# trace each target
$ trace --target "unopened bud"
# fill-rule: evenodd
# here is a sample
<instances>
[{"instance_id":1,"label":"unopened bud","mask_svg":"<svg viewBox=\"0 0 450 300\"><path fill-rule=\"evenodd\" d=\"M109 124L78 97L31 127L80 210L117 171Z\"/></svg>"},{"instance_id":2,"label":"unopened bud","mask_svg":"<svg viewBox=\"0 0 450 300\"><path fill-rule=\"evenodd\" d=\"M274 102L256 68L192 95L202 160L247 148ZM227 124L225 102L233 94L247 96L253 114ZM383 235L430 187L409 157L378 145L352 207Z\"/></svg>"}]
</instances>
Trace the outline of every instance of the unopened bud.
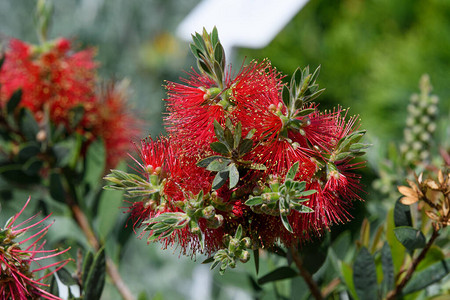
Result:
<instances>
[{"instance_id":1,"label":"unopened bud","mask_svg":"<svg viewBox=\"0 0 450 300\"><path fill-rule=\"evenodd\" d=\"M224 219L222 215L216 214L213 219L209 220L208 220L207 224L208 228L210 228L215 229L220 227L221 225L222 227L223 221Z\"/></svg>"},{"instance_id":2,"label":"unopened bud","mask_svg":"<svg viewBox=\"0 0 450 300\"><path fill-rule=\"evenodd\" d=\"M246 237L242 239L241 242L241 246L242 248L246 248L246 249L250 248L251 244L251 241L249 237Z\"/></svg>"},{"instance_id":3,"label":"unopened bud","mask_svg":"<svg viewBox=\"0 0 450 300\"><path fill-rule=\"evenodd\" d=\"M46 132L44 131L46 130L41 129L36 135L36 139L38 142L42 142L46 140L47 136Z\"/></svg>"},{"instance_id":4,"label":"unopened bud","mask_svg":"<svg viewBox=\"0 0 450 300\"><path fill-rule=\"evenodd\" d=\"M240 257L240 261L243 263L246 263L250 258L250 253L247 251L243 251Z\"/></svg>"},{"instance_id":5,"label":"unopened bud","mask_svg":"<svg viewBox=\"0 0 450 300\"><path fill-rule=\"evenodd\" d=\"M215 209L212 205L208 206L202 210L202 216L207 219L210 219L214 217L215 215Z\"/></svg>"}]
</instances>

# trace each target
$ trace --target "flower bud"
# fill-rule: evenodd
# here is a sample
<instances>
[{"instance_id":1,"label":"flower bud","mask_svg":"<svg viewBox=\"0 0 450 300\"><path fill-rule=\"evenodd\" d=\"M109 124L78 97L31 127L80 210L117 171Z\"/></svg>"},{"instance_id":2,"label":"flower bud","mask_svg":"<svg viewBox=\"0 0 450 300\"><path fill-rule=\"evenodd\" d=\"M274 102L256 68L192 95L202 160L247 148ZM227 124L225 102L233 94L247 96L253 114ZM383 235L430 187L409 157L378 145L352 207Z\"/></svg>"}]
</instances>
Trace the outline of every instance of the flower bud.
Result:
<instances>
[{"instance_id":1,"label":"flower bud","mask_svg":"<svg viewBox=\"0 0 450 300\"><path fill-rule=\"evenodd\" d=\"M250 253L247 251L243 251L240 257L240 261L243 263L246 263L250 258Z\"/></svg>"},{"instance_id":2,"label":"flower bud","mask_svg":"<svg viewBox=\"0 0 450 300\"><path fill-rule=\"evenodd\" d=\"M202 216L207 219L210 219L214 217L215 215L215 209L212 205L208 206L202 210Z\"/></svg>"},{"instance_id":3,"label":"flower bud","mask_svg":"<svg viewBox=\"0 0 450 300\"><path fill-rule=\"evenodd\" d=\"M42 142L46 140L47 136L46 132L44 131L46 130L41 129L36 135L36 139L38 142Z\"/></svg>"}]
</instances>

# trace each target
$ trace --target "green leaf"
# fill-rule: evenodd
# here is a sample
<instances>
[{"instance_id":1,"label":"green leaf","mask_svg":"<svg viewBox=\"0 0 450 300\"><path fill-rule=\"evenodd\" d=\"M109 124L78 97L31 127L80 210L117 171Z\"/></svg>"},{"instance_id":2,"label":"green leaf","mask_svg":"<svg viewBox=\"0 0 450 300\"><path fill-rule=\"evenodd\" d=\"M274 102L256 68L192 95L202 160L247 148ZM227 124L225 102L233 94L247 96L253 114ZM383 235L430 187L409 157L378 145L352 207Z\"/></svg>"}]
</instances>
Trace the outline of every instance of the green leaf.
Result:
<instances>
[{"instance_id":1,"label":"green leaf","mask_svg":"<svg viewBox=\"0 0 450 300\"><path fill-rule=\"evenodd\" d=\"M229 155L230 153L229 147L225 144L221 142L214 142L210 144L211 149L215 152L225 155Z\"/></svg>"},{"instance_id":2,"label":"green leaf","mask_svg":"<svg viewBox=\"0 0 450 300\"><path fill-rule=\"evenodd\" d=\"M407 226L399 226L401 227L396 227L394 230L395 235L402 245L411 253L416 249L425 247L426 243L426 241L425 237L421 231L411 227Z\"/></svg>"},{"instance_id":3,"label":"green leaf","mask_svg":"<svg viewBox=\"0 0 450 300\"><path fill-rule=\"evenodd\" d=\"M235 128L234 137L234 143L233 147L234 149L238 149L238 147L241 141L242 133L242 126L240 122L239 121Z\"/></svg>"},{"instance_id":4,"label":"green leaf","mask_svg":"<svg viewBox=\"0 0 450 300\"><path fill-rule=\"evenodd\" d=\"M282 221L283 224L286 229L287 230L292 233L293 231L292 227L290 226L289 221L286 215L284 215L280 213L280 214Z\"/></svg>"},{"instance_id":5,"label":"green leaf","mask_svg":"<svg viewBox=\"0 0 450 300\"><path fill-rule=\"evenodd\" d=\"M343 262L341 264L341 268L342 276L349 292L351 294L352 298L358 300L358 296L356 294L355 288L353 280L353 269L347 263Z\"/></svg>"},{"instance_id":6,"label":"green leaf","mask_svg":"<svg viewBox=\"0 0 450 300\"><path fill-rule=\"evenodd\" d=\"M44 163L44 162L36 157L34 157L30 159L23 165L23 169L26 174L31 176L34 175L38 175L38 174L42 167Z\"/></svg>"},{"instance_id":7,"label":"green leaf","mask_svg":"<svg viewBox=\"0 0 450 300\"><path fill-rule=\"evenodd\" d=\"M83 286L85 285L87 278L89 274L89 271L92 265L94 258L93 252L89 251L85 254L83 261L82 272L82 282Z\"/></svg>"},{"instance_id":8,"label":"green leaf","mask_svg":"<svg viewBox=\"0 0 450 300\"><path fill-rule=\"evenodd\" d=\"M85 110L83 106L82 105L78 105L74 107L72 107L69 111L68 115L69 121L69 127L73 129L77 127L83 118L84 116Z\"/></svg>"},{"instance_id":9,"label":"green leaf","mask_svg":"<svg viewBox=\"0 0 450 300\"><path fill-rule=\"evenodd\" d=\"M216 174L212 184L212 189L216 190L223 186L228 178L229 176L229 171L227 170L223 170Z\"/></svg>"},{"instance_id":10,"label":"green leaf","mask_svg":"<svg viewBox=\"0 0 450 300\"><path fill-rule=\"evenodd\" d=\"M218 172L224 170L227 168L231 161L232 160L221 158L214 160L205 168L209 171L216 172Z\"/></svg>"},{"instance_id":11,"label":"green leaf","mask_svg":"<svg viewBox=\"0 0 450 300\"><path fill-rule=\"evenodd\" d=\"M307 206L303 205L297 205L294 203L295 210L300 213L310 213L315 211L311 208Z\"/></svg>"},{"instance_id":12,"label":"green leaf","mask_svg":"<svg viewBox=\"0 0 450 300\"><path fill-rule=\"evenodd\" d=\"M118 217L120 213L120 207L122 206L123 192L119 192L110 190L103 190L100 197L98 209L96 217L98 232L102 240L106 240L116 224Z\"/></svg>"},{"instance_id":13,"label":"green leaf","mask_svg":"<svg viewBox=\"0 0 450 300\"><path fill-rule=\"evenodd\" d=\"M202 264L206 264L210 263L214 261L214 256L212 256L208 258L203 261Z\"/></svg>"},{"instance_id":14,"label":"green leaf","mask_svg":"<svg viewBox=\"0 0 450 300\"><path fill-rule=\"evenodd\" d=\"M309 196L317 192L318 191L313 189L311 190L304 191L300 193L302 197Z\"/></svg>"},{"instance_id":15,"label":"green leaf","mask_svg":"<svg viewBox=\"0 0 450 300\"><path fill-rule=\"evenodd\" d=\"M395 236L394 229L395 228L394 221L394 208L391 208L388 212L386 226L386 239L389 244L391 248L392 256L394 265L395 275L399 272L404 260L405 253L405 249L403 245L399 242Z\"/></svg>"},{"instance_id":16,"label":"green leaf","mask_svg":"<svg viewBox=\"0 0 450 300\"><path fill-rule=\"evenodd\" d=\"M56 158L56 165L59 167L64 167L70 164L71 162L76 156L79 149L78 148L77 141L73 138L69 138L71 139L66 139L56 144L52 147L53 152Z\"/></svg>"},{"instance_id":17,"label":"green leaf","mask_svg":"<svg viewBox=\"0 0 450 300\"><path fill-rule=\"evenodd\" d=\"M412 227L412 222L411 213L409 205L405 205L400 202L401 197L396 201L394 211L394 223L396 227L403 226L407 226Z\"/></svg>"},{"instance_id":18,"label":"green leaf","mask_svg":"<svg viewBox=\"0 0 450 300\"><path fill-rule=\"evenodd\" d=\"M13 113L14 111L18 106L22 98L22 89L16 89L18 90L14 91L7 103L6 108L7 114L9 115ZM4 60L4 57L3 58Z\"/></svg>"},{"instance_id":19,"label":"green leaf","mask_svg":"<svg viewBox=\"0 0 450 300\"><path fill-rule=\"evenodd\" d=\"M250 206L259 205L263 204L263 200L262 197L258 196L255 197L251 196L250 197L245 203L245 205Z\"/></svg>"},{"instance_id":20,"label":"green leaf","mask_svg":"<svg viewBox=\"0 0 450 300\"><path fill-rule=\"evenodd\" d=\"M254 258L255 270L257 276L259 272L259 263L260 265L259 256L259 249L255 249L254 251L253 249L253 256Z\"/></svg>"},{"instance_id":21,"label":"green leaf","mask_svg":"<svg viewBox=\"0 0 450 300\"><path fill-rule=\"evenodd\" d=\"M226 142L224 133L224 129L221 126L217 121L218 120L214 120L213 126L214 124L214 130L215 134L219 141L225 144Z\"/></svg>"},{"instance_id":22,"label":"green leaf","mask_svg":"<svg viewBox=\"0 0 450 300\"><path fill-rule=\"evenodd\" d=\"M298 112L295 116L296 117L305 116L310 114L314 112L315 112L316 109L314 108L306 108L308 109L304 109Z\"/></svg>"},{"instance_id":23,"label":"green leaf","mask_svg":"<svg viewBox=\"0 0 450 300\"><path fill-rule=\"evenodd\" d=\"M298 276L298 273L293 269L287 266L283 266L276 269L258 279L258 284L263 284L275 281L291 278Z\"/></svg>"},{"instance_id":24,"label":"green leaf","mask_svg":"<svg viewBox=\"0 0 450 300\"><path fill-rule=\"evenodd\" d=\"M229 187L230 189L234 188L237 184L239 180L239 173L237 168L235 164L236 163L231 163L229 167Z\"/></svg>"},{"instance_id":25,"label":"green leaf","mask_svg":"<svg viewBox=\"0 0 450 300\"><path fill-rule=\"evenodd\" d=\"M444 259L445 259L445 255L440 247L436 245L432 245L427 252L425 257L418 265L416 269L416 272L426 269L426 268L435 263Z\"/></svg>"},{"instance_id":26,"label":"green leaf","mask_svg":"<svg viewBox=\"0 0 450 300\"><path fill-rule=\"evenodd\" d=\"M403 290L404 295L408 294L424 289L430 285L439 281L445 277L450 273L450 258L445 259L447 260L442 260L438 262L433 264L424 270L423 271L414 273L414 274L410 281L408 282Z\"/></svg>"},{"instance_id":27,"label":"green leaf","mask_svg":"<svg viewBox=\"0 0 450 300\"><path fill-rule=\"evenodd\" d=\"M253 140L249 139L244 139L239 145L238 149L239 153L239 156L242 156L249 152L252 148L253 144Z\"/></svg>"},{"instance_id":28,"label":"green leaf","mask_svg":"<svg viewBox=\"0 0 450 300\"><path fill-rule=\"evenodd\" d=\"M242 226L243 225L239 224L234 237L236 238L234 239L240 240L242 238L243 230Z\"/></svg>"},{"instance_id":29,"label":"green leaf","mask_svg":"<svg viewBox=\"0 0 450 300\"><path fill-rule=\"evenodd\" d=\"M31 141L35 141L36 139L37 134L39 131L39 126L32 113L29 109L25 108L22 108L21 110L19 122L21 131L27 140Z\"/></svg>"},{"instance_id":30,"label":"green leaf","mask_svg":"<svg viewBox=\"0 0 450 300\"><path fill-rule=\"evenodd\" d=\"M25 162L29 160L30 159L34 158L40 153L40 149L39 145L35 142L29 142L20 145L20 149L18 153L18 158L20 162Z\"/></svg>"},{"instance_id":31,"label":"green leaf","mask_svg":"<svg viewBox=\"0 0 450 300\"><path fill-rule=\"evenodd\" d=\"M294 163L288 171L286 175L286 179L290 179L294 180L299 168L299 162L295 162L297 163Z\"/></svg>"},{"instance_id":32,"label":"green leaf","mask_svg":"<svg viewBox=\"0 0 450 300\"><path fill-rule=\"evenodd\" d=\"M4 54L0 54L0 71L2 67L5 60L5 55Z\"/></svg>"},{"instance_id":33,"label":"green leaf","mask_svg":"<svg viewBox=\"0 0 450 300\"><path fill-rule=\"evenodd\" d=\"M92 142L89 146L87 150L85 161L85 172L83 180L92 186L96 186L100 182L105 170L106 164L106 151L104 143L101 139L97 139Z\"/></svg>"},{"instance_id":34,"label":"green leaf","mask_svg":"<svg viewBox=\"0 0 450 300\"><path fill-rule=\"evenodd\" d=\"M94 258L93 263L89 271L84 288L84 299L95 300L100 299L105 282L106 268L105 253L105 249L102 247L97 253Z\"/></svg>"},{"instance_id":35,"label":"green leaf","mask_svg":"<svg viewBox=\"0 0 450 300\"><path fill-rule=\"evenodd\" d=\"M256 129L251 129L247 134L245 138L246 139L251 139L254 135L256 131Z\"/></svg>"},{"instance_id":36,"label":"green leaf","mask_svg":"<svg viewBox=\"0 0 450 300\"><path fill-rule=\"evenodd\" d=\"M226 144L230 151L233 149L234 142L234 138L233 134L229 128L227 126L224 130L224 136L226 141L225 146Z\"/></svg>"},{"instance_id":37,"label":"green leaf","mask_svg":"<svg viewBox=\"0 0 450 300\"><path fill-rule=\"evenodd\" d=\"M58 270L57 273L59 279L64 285L68 286L77 284L77 282L68 271L64 268Z\"/></svg>"},{"instance_id":38,"label":"green leaf","mask_svg":"<svg viewBox=\"0 0 450 300\"><path fill-rule=\"evenodd\" d=\"M214 26L212 31L210 35L212 44L213 46L217 44L219 41L218 35L218 31L216 27L217 26Z\"/></svg>"},{"instance_id":39,"label":"green leaf","mask_svg":"<svg viewBox=\"0 0 450 300\"><path fill-rule=\"evenodd\" d=\"M66 203L66 196L65 192L61 178L61 174L55 172L51 172L50 175L49 191L52 198L57 201L62 203Z\"/></svg>"},{"instance_id":40,"label":"green leaf","mask_svg":"<svg viewBox=\"0 0 450 300\"><path fill-rule=\"evenodd\" d=\"M59 295L59 290L57 281L56 276L51 276L50 286L48 292L55 296Z\"/></svg>"},{"instance_id":41,"label":"green leaf","mask_svg":"<svg viewBox=\"0 0 450 300\"><path fill-rule=\"evenodd\" d=\"M289 107L290 105L290 95L289 88L285 85L284 84L282 91L282 100L285 105Z\"/></svg>"},{"instance_id":42,"label":"green leaf","mask_svg":"<svg viewBox=\"0 0 450 300\"><path fill-rule=\"evenodd\" d=\"M376 300L378 295L377 290L377 279L376 268L374 259L366 247L362 247L360 251L356 257L354 264L353 271L353 280L356 293L360 299L369 300Z\"/></svg>"},{"instance_id":43,"label":"green leaf","mask_svg":"<svg viewBox=\"0 0 450 300\"><path fill-rule=\"evenodd\" d=\"M205 168L213 161L219 159L225 159L221 156L215 155L217 156L211 156L203 159L197 162L196 165L200 167Z\"/></svg>"},{"instance_id":44,"label":"green leaf","mask_svg":"<svg viewBox=\"0 0 450 300\"><path fill-rule=\"evenodd\" d=\"M381 259L383 274L382 289L383 297L387 295L387 293L393 289L394 287L395 282L394 273L394 267L393 263L391 250L389 244L385 242L381 250Z\"/></svg>"}]
</instances>

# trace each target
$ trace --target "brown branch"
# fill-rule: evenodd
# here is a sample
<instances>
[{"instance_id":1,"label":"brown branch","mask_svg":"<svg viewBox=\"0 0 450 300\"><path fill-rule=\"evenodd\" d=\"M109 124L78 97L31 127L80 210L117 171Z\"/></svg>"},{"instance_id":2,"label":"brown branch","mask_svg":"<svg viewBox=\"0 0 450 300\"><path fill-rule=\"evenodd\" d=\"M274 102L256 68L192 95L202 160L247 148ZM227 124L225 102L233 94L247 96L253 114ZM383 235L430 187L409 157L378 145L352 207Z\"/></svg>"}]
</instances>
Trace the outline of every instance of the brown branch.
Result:
<instances>
[{"instance_id":1,"label":"brown branch","mask_svg":"<svg viewBox=\"0 0 450 300\"><path fill-rule=\"evenodd\" d=\"M388 294L386 300L391 300L396 299L396 297L400 294L407 283L408 283L416 269L419 263L424 259L426 254L430 248L431 246L439 235L438 229L434 228L433 233L430 239L417 257L414 259L405 276L402 280L395 288L395 289Z\"/></svg>"},{"instance_id":2,"label":"brown branch","mask_svg":"<svg viewBox=\"0 0 450 300\"><path fill-rule=\"evenodd\" d=\"M312 296L317 300L321 300L324 298L323 297L317 284L314 280L309 272L304 268L302 259L301 258L296 247L292 246L290 248L291 255L301 275L307 284L311 293Z\"/></svg>"},{"instance_id":3,"label":"brown branch","mask_svg":"<svg viewBox=\"0 0 450 300\"><path fill-rule=\"evenodd\" d=\"M330 281L328 285L322 289L322 294L324 298L328 298L326 297L334 291L334 290L341 282L340 278L335 278L331 281Z\"/></svg>"},{"instance_id":4,"label":"brown branch","mask_svg":"<svg viewBox=\"0 0 450 300\"><path fill-rule=\"evenodd\" d=\"M88 240L89 244L92 246L95 251L98 251L100 247L100 244L93 231L90 226L86 216L81 209L77 205L72 202L69 206L72 212L74 218ZM114 285L117 289L121 295L124 300L133 300L135 299L133 295L124 282L120 275L116 266L112 260L108 257L106 257L106 264L107 272L113 282Z\"/></svg>"}]
</instances>

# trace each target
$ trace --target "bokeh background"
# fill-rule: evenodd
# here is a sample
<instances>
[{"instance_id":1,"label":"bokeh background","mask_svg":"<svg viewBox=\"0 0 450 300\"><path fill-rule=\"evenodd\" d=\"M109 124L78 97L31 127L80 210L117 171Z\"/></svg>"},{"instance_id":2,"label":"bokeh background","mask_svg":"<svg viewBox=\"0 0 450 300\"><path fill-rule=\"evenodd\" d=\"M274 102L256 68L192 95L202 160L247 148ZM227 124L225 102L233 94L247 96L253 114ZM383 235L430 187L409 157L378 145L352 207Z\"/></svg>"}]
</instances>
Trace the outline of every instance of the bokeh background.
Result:
<instances>
[{"instance_id":1,"label":"bokeh background","mask_svg":"<svg viewBox=\"0 0 450 300\"><path fill-rule=\"evenodd\" d=\"M449 146L450 88L450 0L311 0L297 13L266 47L257 49L233 48L231 63L238 70L244 60L269 58L282 73L291 74L299 66L322 67L318 83L327 90L319 99L321 107L330 109L339 105L350 108L350 113L360 115L362 128L368 129L367 139L373 146L369 151L367 168L362 171L367 191L365 208L357 207L354 212L355 220L350 226L357 228L365 214L373 220L382 220L384 195L371 187L379 174L379 166L390 144L402 140L410 94L419 92L418 85L421 75L426 73L430 76L434 94L439 95L439 122L435 140L445 147ZM137 115L145 121L144 134L154 136L164 133L163 123L165 89L164 80L177 81L195 62L189 51L188 43L176 35L178 26L201 1L195 0L55 0L53 20L49 32L50 39L62 36L73 39L78 48L96 47L101 77L130 80L131 101ZM116 249L115 255L121 258L120 270L125 280L135 294L146 294L149 299L209 299L210 295L215 299L252 299L247 273L252 271L252 265L241 266L222 277L198 262L204 259L197 256L197 262L178 256L177 250L162 251L158 244L147 245L146 240L128 234L122 248ZM0 37L2 41L13 37L37 44L34 20L35 0L0 0ZM114 288L108 285L103 299L118 299ZM111 218L117 218L118 229L127 220L125 215L118 213ZM260 17L260 22L271 22L270 14ZM248 1L257 6L264 5L262 1ZM211 14L222 14L220 7ZM117 212L122 204L116 202Z\"/></svg>"}]
</instances>

